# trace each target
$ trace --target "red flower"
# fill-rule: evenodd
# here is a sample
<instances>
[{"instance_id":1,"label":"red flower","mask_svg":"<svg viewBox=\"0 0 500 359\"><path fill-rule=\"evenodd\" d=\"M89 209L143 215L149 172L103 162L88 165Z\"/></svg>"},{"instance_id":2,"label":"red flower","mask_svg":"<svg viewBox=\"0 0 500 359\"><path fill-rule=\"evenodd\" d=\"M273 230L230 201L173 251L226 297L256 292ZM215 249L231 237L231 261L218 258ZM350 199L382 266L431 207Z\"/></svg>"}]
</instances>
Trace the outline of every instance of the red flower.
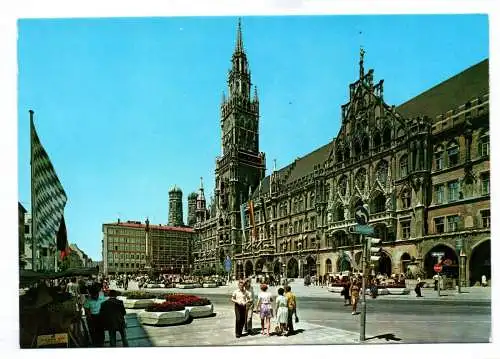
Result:
<instances>
[{"instance_id":1,"label":"red flower","mask_svg":"<svg viewBox=\"0 0 500 359\"><path fill-rule=\"evenodd\" d=\"M147 308L146 309L147 312L166 312L184 310L186 306L182 303L178 302L166 302L168 301L161 303L156 303L151 305Z\"/></svg>"}]
</instances>

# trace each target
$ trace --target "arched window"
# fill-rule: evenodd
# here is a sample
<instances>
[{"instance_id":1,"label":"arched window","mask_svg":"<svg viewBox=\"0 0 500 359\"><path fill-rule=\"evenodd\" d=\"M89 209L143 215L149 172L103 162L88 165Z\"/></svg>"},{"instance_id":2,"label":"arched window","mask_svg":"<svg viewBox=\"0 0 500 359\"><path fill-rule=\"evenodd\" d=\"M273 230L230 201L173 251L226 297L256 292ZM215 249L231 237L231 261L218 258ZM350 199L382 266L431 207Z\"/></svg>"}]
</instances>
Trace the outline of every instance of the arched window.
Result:
<instances>
[{"instance_id":1,"label":"arched window","mask_svg":"<svg viewBox=\"0 0 500 359\"><path fill-rule=\"evenodd\" d=\"M378 152L380 149L380 148L382 141L380 134L377 130L374 134L373 139L374 150Z\"/></svg>"},{"instance_id":2,"label":"arched window","mask_svg":"<svg viewBox=\"0 0 500 359\"><path fill-rule=\"evenodd\" d=\"M408 157L407 155L403 155L400 159L400 167L399 165L400 171L400 178L403 178L407 176L408 174Z\"/></svg>"},{"instance_id":3,"label":"arched window","mask_svg":"<svg viewBox=\"0 0 500 359\"><path fill-rule=\"evenodd\" d=\"M362 191L365 189L366 177L366 169L362 168L357 172L355 179L356 184L361 191Z\"/></svg>"},{"instance_id":4,"label":"arched window","mask_svg":"<svg viewBox=\"0 0 500 359\"><path fill-rule=\"evenodd\" d=\"M346 146L344 149L344 156L343 154L344 161L345 161L349 160L350 156L350 151L349 146Z\"/></svg>"},{"instance_id":5,"label":"arched window","mask_svg":"<svg viewBox=\"0 0 500 359\"><path fill-rule=\"evenodd\" d=\"M354 144L354 156L358 159L361 154L361 145L359 141L357 139Z\"/></svg>"},{"instance_id":6,"label":"arched window","mask_svg":"<svg viewBox=\"0 0 500 359\"><path fill-rule=\"evenodd\" d=\"M325 263L326 271L326 273L332 273L332 263L330 259L327 259Z\"/></svg>"},{"instance_id":7,"label":"arched window","mask_svg":"<svg viewBox=\"0 0 500 359\"><path fill-rule=\"evenodd\" d=\"M362 147L361 151L363 156L365 156L369 154L369 141L367 136L365 136L362 141Z\"/></svg>"},{"instance_id":8,"label":"arched window","mask_svg":"<svg viewBox=\"0 0 500 359\"><path fill-rule=\"evenodd\" d=\"M384 160L383 160L379 162L376 168L376 177L382 185L385 185L387 181L388 171L388 163Z\"/></svg>"},{"instance_id":9,"label":"arched window","mask_svg":"<svg viewBox=\"0 0 500 359\"><path fill-rule=\"evenodd\" d=\"M457 143L453 142L448 145L447 149L448 161L448 167L452 167L459 164L459 147Z\"/></svg>"},{"instance_id":10,"label":"arched window","mask_svg":"<svg viewBox=\"0 0 500 359\"><path fill-rule=\"evenodd\" d=\"M385 205L386 200L385 196L381 193L379 193L373 200L372 205L372 209L373 213L378 213L383 212L386 210Z\"/></svg>"},{"instance_id":11,"label":"arched window","mask_svg":"<svg viewBox=\"0 0 500 359\"><path fill-rule=\"evenodd\" d=\"M440 170L444 168L444 152L442 147L440 146L438 146L435 150L435 168L436 170Z\"/></svg>"},{"instance_id":12,"label":"arched window","mask_svg":"<svg viewBox=\"0 0 500 359\"><path fill-rule=\"evenodd\" d=\"M479 138L479 140L478 155L481 157L485 157L489 156L490 151L489 144L489 131L485 131L484 134L483 132Z\"/></svg>"},{"instance_id":13,"label":"arched window","mask_svg":"<svg viewBox=\"0 0 500 359\"><path fill-rule=\"evenodd\" d=\"M345 216L344 207L341 203L337 205L336 210L336 215L335 217L336 221L341 221L345 220Z\"/></svg>"},{"instance_id":14,"label":"arched window","mask_svg":"<svg viewBox=\"0 0 500 359\"><path fill-rule=\"evenodd\" d=\"M347 190L347 178L346 176L342 176L339 181L339 188L340 194L344 196L346 194Z\"/></svg>"},{"instance_id":15,"label":"arched window","mask_svg":"<svg viewBox=\"0 0 500 359\"><path fill-rule=\"evenodd\" d=\"M391 141L391 130L389 126L386 126L386 127L383 132L383 142L384 148L386 148L390 147Z\"/></svg>"},{"instance_id":16,"label":"arched window","mask_svg":"<svg viewBox=\"0 0 500 359\"><path fill-rule=\"evenodd\" d=\"M401 195L402 203L402 208L410 208L411 206L411 191L408 189L404 189Z\"/></svg>"}]
</instances>

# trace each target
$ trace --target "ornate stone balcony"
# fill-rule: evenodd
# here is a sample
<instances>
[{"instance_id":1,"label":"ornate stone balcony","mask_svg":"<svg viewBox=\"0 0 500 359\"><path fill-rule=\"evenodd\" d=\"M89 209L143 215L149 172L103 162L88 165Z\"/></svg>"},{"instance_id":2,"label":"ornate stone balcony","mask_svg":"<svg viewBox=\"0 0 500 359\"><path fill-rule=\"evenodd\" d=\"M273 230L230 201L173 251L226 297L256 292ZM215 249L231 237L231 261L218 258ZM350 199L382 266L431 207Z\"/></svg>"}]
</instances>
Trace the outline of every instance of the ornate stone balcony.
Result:
<instances>
[{"instance_id":1,"label":"ornate stone balcony","mask_svg":"<svg viewBox=\"0 0 500 359\"><path fill-rule=\"evenodd\" d=\"M347 229L347 227L355 225L356 223L354 219L347 219L349 220L335 221L329 224L328 229L328 231L333 231L341 229Z\"/></svg>"}]
</instances>

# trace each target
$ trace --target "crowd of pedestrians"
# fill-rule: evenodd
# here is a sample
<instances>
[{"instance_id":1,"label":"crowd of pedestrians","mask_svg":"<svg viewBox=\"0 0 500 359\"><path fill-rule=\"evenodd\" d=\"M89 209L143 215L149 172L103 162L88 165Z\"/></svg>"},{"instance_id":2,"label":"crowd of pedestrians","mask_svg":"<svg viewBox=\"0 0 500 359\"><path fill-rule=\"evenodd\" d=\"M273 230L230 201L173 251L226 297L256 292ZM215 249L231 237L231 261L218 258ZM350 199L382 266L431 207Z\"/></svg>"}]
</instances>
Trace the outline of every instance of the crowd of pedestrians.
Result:
<instances>
[{"instance_id":1,"label":"crowd of pedestrians","mask_svg":"<svg viewBox=\"0 0 500 359\"><path fill-rule=\"evenodd\" d=\"M252 318L255 313L259 316L261 323L261 335L270 336L274 331L277 335L284 336L288 336L294 334L293 321L298 322L296 297L289 285L279 288L276 297L271 293L267 284L261 281L259 294L255 296L250 279L238 281L238 287L231 296L231 300L234 304L235 316L235 337L239 338L244 335L254 334L252 326ZM273 323L276 323L273 329Z\"/></svg>"}]
</instances>

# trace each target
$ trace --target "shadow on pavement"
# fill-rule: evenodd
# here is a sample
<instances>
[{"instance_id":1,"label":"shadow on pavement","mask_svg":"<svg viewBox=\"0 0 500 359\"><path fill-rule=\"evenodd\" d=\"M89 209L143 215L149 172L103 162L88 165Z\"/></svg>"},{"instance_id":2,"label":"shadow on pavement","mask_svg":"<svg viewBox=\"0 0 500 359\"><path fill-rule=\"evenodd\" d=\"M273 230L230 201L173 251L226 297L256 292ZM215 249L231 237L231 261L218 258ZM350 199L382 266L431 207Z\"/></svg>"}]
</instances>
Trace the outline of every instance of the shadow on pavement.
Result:
<instances>
[{"instance_id":1,"label":"shadow on pavement","mask_svg":"<svg viewBox=\"0 0 500 359\"><path fill-rule=\"evenodd\" d=\"M139 320L136 313L131 313L126 315L127 328L126 329L128 342L130 347L149 347L153 346L148 334L147 334ZM122 347L123 345L122 340L119 334L117 336L117 347ZM105 347L109 345L109 335L107 331L105 333Z\"/></svg>"},{"instance_id":2,"label":"shadow on pavement","mask_svg":"<svg viewBox=\"0 0 500 359\"><path fill-rule=\"evenodd\" d=\"M367 338L366 339L366 340L377 339L384 339L387 341L401 341L402 339L397 337L392 333L386 333L388 334L383 334Z\"/></svg>"}]
</instances>

